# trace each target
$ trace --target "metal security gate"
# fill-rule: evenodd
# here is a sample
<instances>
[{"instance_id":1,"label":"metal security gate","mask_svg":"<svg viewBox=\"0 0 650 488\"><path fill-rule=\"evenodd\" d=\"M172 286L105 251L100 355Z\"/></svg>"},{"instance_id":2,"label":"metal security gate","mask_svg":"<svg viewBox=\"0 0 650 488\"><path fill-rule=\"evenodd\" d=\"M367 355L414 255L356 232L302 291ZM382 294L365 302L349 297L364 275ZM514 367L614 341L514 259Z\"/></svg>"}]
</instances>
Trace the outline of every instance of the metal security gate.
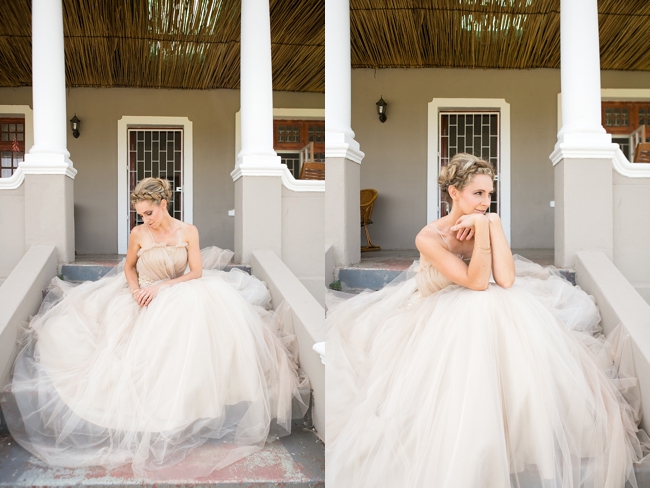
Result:
<instances>
[{"instance_id":1,"label":"metal security gate","mask_svg":"<svg viewBox=\"0 0 650 488\"><path fill-rule=\"evenodd\" d=\"M182 221L183 217L182 204L183 170L183 129L147 128L128 129L129 165L129 195L135 188L138 182L147 177L156 177L167 179L170 183L173 191L169 209L171 216ZM130 229L142 223L142 219L130 205Z\"/></svg>"},{"instance_id":2,"label":"metal security gate","mask_svg":"<svg viewBox=\"0 0 650 488\"><path fill-rule=\"evenodd\" d=\"M472 154L492 163L495 169L496 177L493 198L489 212L500 213L500 184L499 173L500 169L499 134L499 112L491 111L482 112L473 111L471 112L439 112L439 124L440 130L438 174L443 166L447 165L449 161L455 154L463 152ZM448 214L449 210L441 195L439 205L441 217Z\"/></svg>"}]
</instances>

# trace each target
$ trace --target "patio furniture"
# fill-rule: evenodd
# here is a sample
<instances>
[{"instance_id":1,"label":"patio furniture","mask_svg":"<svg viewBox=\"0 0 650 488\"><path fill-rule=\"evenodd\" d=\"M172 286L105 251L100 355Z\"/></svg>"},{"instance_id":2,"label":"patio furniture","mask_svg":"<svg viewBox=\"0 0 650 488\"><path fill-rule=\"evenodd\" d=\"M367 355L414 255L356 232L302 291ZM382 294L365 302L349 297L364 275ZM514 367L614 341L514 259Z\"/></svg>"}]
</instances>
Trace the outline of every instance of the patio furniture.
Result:
<instances>
[{"instance_id":1,"label":"patio furniture","mask_svg":"<svg viewBox=\"0 0 650 488\"><path fill-rule=\"evenodd\" d=\"M325 163L321 162L316 162L311 161L307 162L303 162L300 173L300 179L305 180L325 180Z\"/></svg>"},{"instance_id":2,"label":"patio furniture","mask_svg":"<svg viewBox=\"0 0 650 488\"><path fill-rule=\"evenodd\" d=\"M377 199L378 193L376 189L362 189L360 192L360 201L361 225L364 229L367 242L367 245L361 247L361 251L370 251L381 250L381 247L373 244L371 240L368 228L368 225L373 223L371 219L375 200Z\"/></svg>"}]
</instances>

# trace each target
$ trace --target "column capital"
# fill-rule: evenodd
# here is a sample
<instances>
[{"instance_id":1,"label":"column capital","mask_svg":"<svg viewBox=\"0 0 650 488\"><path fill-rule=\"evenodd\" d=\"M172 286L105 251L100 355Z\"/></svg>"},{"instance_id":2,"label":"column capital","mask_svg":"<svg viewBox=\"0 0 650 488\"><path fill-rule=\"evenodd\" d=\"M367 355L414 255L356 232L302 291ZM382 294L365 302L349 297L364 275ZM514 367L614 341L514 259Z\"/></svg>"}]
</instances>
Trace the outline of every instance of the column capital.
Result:
<instances>
[{"instance_id":1,"label":"column capital","mask_svg":"<svg viewBox=\"0 0 650 488\"><path fill-rule=\"evenodd\" d=\"M281 157L276 155L275 156L267 155L240 155L238 158L238 163L235 168L231 173L231 177L236 181L243 176L272 176L283 177L286 166L281 163Z\"/></svg>"},{"instance_id":2,"label":"column capital","mask_svg":"<svg viewBox=\"0 0 650 488\"><path fill-rule=\"evenodd\" d=\"M553 163L553 167L561 161L567 159L614 159L619 148L617 144L611 142L611 137L609 144L594 144L558 143L549 157Z\"/></svg>"},{"instance_id":3,"label":"column capital","mask_svg":"<svg viewBox=\"0 0 650 488\"><path fill-rule=\"evenodd\" d=\"M326 158L344 158L359 164L361 163L365 155L360 149L360 145L350 134L343 132L328 132L326 129L326 137L325 154Z\"/></svg>"},{"instance_id":4,"label":"column capital","mask_svg":"<svg viewBox=\"0 0 650 488\"><path fill-rule=\"evenodd\" d=\"M68 157L60 153L27 153L23 162L19 163L19 169L25 174L64 174L73 179L76 177L77 171Z\"/></svg>"}]
</instances>

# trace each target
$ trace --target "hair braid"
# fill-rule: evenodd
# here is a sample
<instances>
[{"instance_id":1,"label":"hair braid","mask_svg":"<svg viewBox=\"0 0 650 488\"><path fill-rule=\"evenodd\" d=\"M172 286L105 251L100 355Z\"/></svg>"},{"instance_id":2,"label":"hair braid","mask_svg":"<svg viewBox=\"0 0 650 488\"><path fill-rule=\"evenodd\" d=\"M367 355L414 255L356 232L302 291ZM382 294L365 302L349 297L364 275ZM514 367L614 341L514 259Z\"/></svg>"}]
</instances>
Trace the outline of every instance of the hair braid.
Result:
<instances>
[{"instance_id":1,"label":"hair braid","mask_svg":"<svg viewBox=\"0 0 650 488\"><path fill-rule=\"evenodd\" d=\"M451 158L447 166L442 166L438 181L444 200L451 206L453 202L448 192L448 187L453 186L458 190L462 190L470 181L473 176L477 174L484 174L490 176L493 180L495 176L494 168L491 163L467 153L458 153Z\"/></svg>"}]
</instances>

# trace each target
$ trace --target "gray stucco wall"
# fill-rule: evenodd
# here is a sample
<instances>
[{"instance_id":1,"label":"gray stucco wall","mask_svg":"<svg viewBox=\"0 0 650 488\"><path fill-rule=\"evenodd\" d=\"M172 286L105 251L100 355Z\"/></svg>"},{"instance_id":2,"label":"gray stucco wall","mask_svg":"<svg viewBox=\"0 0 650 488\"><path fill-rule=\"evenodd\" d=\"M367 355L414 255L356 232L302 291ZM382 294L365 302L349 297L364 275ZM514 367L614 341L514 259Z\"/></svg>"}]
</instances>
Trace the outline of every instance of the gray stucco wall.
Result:
<instances>
[{"instance_id":1,"label":"gray stucco wall","mask_svg":"<svg viewBox=\"0 0 650 488\"><path fill-rule=\"evenodd\" d=\"M234 208L234 187L230 172L234 169L235 153L235 115L240 106L238 90L166 90L119 88L74 88L68 90L67 109L69 119L76 113L81 121L80 136L77 140L68 132L68 149L77 172L74 185L75 207L76 250L78 254L117 254L117 121L123 116L170 116L187 117L193 122L194 174L194 222L201 234L201 246L215 245L232 249L234 245L234 219L226 214L228 210ZM278 108L324 108L324 94L313 93L274 92L274 106ZM0 104L20 104L31 105L31 88L0 88Z\"/></svg>"},{"instance_id":2,"label":"gray stucco wall","mask_svg":"<svg viewBox=\"0 0 650 488\"><path fill-rule=\"evenodd\" d=\"M412 69L355 69L352 75L352 127L366 157L361 164L361 188L377 188L379 196L374 208L371 230L372 240L384 249L413 249L415 235L426 224L428 103L434 98L503 98L511 105L511 180L512 246L521 249L554 247L554 214L549 202L554 200L553 167L548 157L554 148L557 131L557 96L560 91L560 71L551 69L521 70ZM650 73L604 71L600 82L603 88L650 88ZM379 123L375 105L381 95L388 104L387 122Z\"/></svg>"}]
</instances>

